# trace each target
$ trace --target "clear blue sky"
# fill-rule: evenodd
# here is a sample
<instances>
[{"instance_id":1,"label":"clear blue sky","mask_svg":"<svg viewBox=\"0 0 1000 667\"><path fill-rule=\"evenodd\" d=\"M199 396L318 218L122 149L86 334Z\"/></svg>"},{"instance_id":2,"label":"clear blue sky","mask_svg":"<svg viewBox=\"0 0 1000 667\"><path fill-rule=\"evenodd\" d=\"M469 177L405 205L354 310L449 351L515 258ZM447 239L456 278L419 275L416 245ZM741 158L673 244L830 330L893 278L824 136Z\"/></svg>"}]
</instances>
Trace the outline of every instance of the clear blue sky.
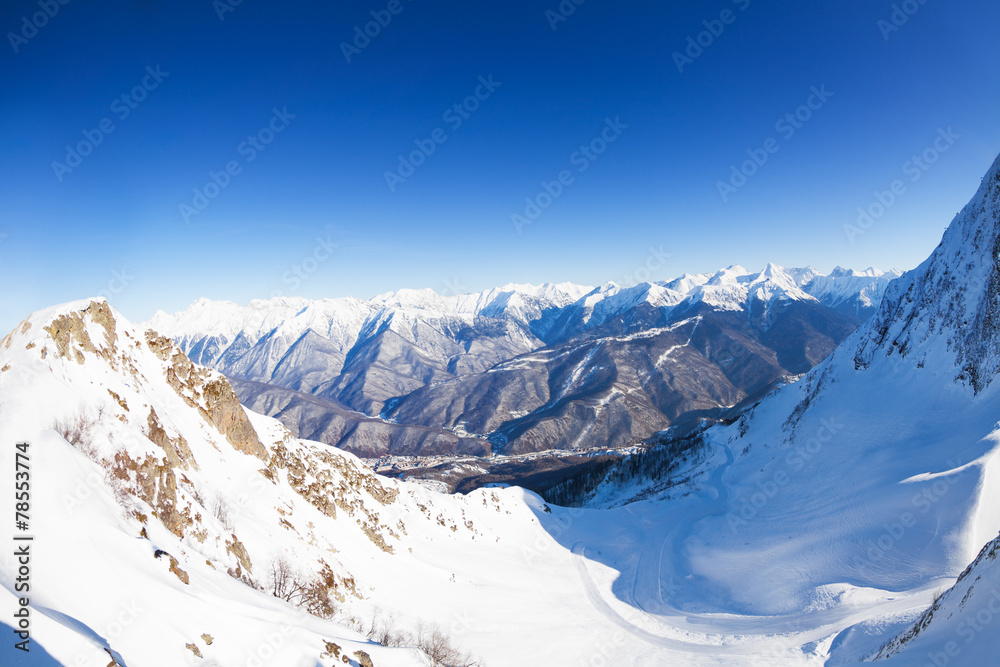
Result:
<instances>
[{"instance_id":1,"label":"clear blue sky","mask_svg":"<svg viewBox=\"0 0 1000 667\"><path fill-rule=\"evenodd\" d=\"M179 310L200 296L241 302L278 293L314 298L374 294L404 287L475 290L508 282L624 282L649 260L654 281L737 263L756 269L773 260L784 265L913 267L930 253L947 223L972 194L1000 147L1000 44L996 38L1000 7L985 0L927 0L898 30L886 31L895 3L885 0L804 1L718 0L680 3L586 0L564 22L552 18L560 2L401 0L394 15L362 49L343 51L377 11L385 22L390 1L277 3L246 0L234 8L219 2L70 2L46 18L37 0L9 0L0 11L2 88L0 182L0 325L5 331L35 309L111 290L113 304L135 321L160 309ZM906 191L865 234L849 242L843 227L896 179L906 180ZM724 202L717 184L772 137L779 150ZM517 232L511 218L565 169L573 179L534 222ZM903 172L906 161L934 145L940 127L961 135L915 183ZM444 142L392 191L385 174L435 133ZM792 135L775 123L807 102L815 85L833 93ZM180 211L229 162L237 172L197 216ZM74 168L66 149L95 138L103 123L113 127ZM710 27L721 34L700 36L706 47L679 70L675 56ZM603 134L615 139L593 160L575 152ZM274 108L293 115L268 136ZM478 92L469 112L444 114ZM606 119L618 119L628 128L606 131ZM650 247L672 255L660 267ZM274 139L259 151L245 141ZM316 239L339 246L329 252Z\"/></svg>"}]
</instances>

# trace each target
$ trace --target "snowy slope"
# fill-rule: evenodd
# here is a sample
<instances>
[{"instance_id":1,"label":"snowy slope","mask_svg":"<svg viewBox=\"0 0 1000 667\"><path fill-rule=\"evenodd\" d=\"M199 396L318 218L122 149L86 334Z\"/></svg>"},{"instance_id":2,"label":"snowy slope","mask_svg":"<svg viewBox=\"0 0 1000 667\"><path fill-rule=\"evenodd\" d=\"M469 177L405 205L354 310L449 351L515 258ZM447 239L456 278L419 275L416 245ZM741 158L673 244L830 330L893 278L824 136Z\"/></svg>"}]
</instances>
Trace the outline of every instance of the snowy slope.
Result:
<instances>
[{"instance_id":1,"label":"snowy slope","mask_svg":"<svg viewBox=\"0 0 1000 667\"><path fill-rule=\"evenodd\" d=\"M457 647L490 665L606 663L628 665L739 665L753 655L778 654L790 664L815 664L822 651L806 645L880 613L882 608L920 610L927 602L923 593L900 596L871 593L831 602L802 627L790 629L767 617L712 614L696 611L679 617L654 603L653 593L682 608L723 602L697 581L665 589L655 582L664 571L660 553L683 568L682 552L667 550L668 543L698 526L723 476L707 475L700 492L685 501L597 512L545 507L538 498L517 489L483 490L464 496L446 496L373 476L348 454L289 436L275 420L243 411L222 376L191 364L176 346L152 333L141 333L101 301L73 303L33 315L0 344L0 440L30 442L33 485L32 637L59 665L107 664L109 649L120 665L239 664L331 666L327 641L350 653L366 651L377 666L429 664L415 649L380 647L346 626L352 617L367 627L378 614L412 633L422 621L442 627ZM316 618L258 589L269 586L269 568L284 557L305 581L317 582L336 612L331 619ZM16 563L10 553L0 559L4 619L13 619ZM10 642L1 647L4 664L21 664ZM0 448L0 466L13 470L14 449ZM12 491L5 481L0 508L10 514Z\"/></svg>"},{"instance_id":2,"label":"snowy slope","mask_svg":"<svg viewBox=\"0 0 1000 667\"><path fill-rule=\"evenodd\" d=\"M659 643L636 644L586 600L591 586L605 587L605 573L594 579L578 577L578 555L558 543L562 522L579 520L518 489L484 490L454 498L374 476L348 453L292 437L274 420L243 411L223 377L190 363L176 346L152 332L140 332L100 299L69 304L32 315L0 344L0 467L14 470L15 442L28 442L32 473L30 618L33 651L26 662L10 641L0 644L1 664L106 665L110 659L131 667L193 664L331 667L333 644L343 653L367 652L377 666L430 664L414 648L384 648L351 629L390 624L414 634L421 623L439 626L458 649L493 665L574 664L599 659L627 665L660 665L664 649ZM272 565L287 561L299 581L311 583L313 610L325 616L320 600L332 607L332 618L319 618L269 594ZM4 621L14 618L17 563L10 549L0 559L0 597ZM13 484L0 482L0 510L12 517ZM670 644L675 657L689 650L684 642Z\"/></svg>"},{"instance_id":3,"label":"snowy slope","mask_svg":"<svg viewBox=\"0 0 1000 667\"><path fill-rule=\"evenodd\" d=\"M946 665L950 664L973 665L996 664L998 652L996 624L1000 619L1000 564L996 561L1000 553L1000 538L996 538L984 547L974 562L961 574L953 587L946 592L911 626L869 658L875 662L884 661L889 665Z\"/></svg>"},{"instance_id":4,"label":"snowy slope","mask_svg":"<svg viewBox=\"0 0 1000 667\"><path fill-rule=\"evenodd\" d=\"M14 470L14 442L29 441L33 484L31 533L35 536L30 596L34 640L61 664L107 664L109 648L123 666L192 664L195 648L205 658L196 664L237 665L262 652L273 665L316 665L329 640L351 653L366 650L378 665L428 665L415 649L384 649L342 625L350 614L368 622L380 600L389 601L401 627L414 628L418 620L437 623L469 644L476 633L455 613L454 598L434 598L462 569L468 553L487 541L512 545L495 549L497 562L522 560L511 550L543 537L519 492L483 492L456 499L378 479L348 454L293 438L274 420L245 412L221 375L193 366L170 341L137 331L102 301L75 303L35 314L0 344L0 433L2 466ZM341 622L314 618L254 587L268 586L269 565L286 558L305 581L318 581ZM4 619L13 618L16 562L8 552L0 561ZM465 597L505 585L499 578L480 574L474 587L465 579ZM4 482L3 509L11 510L12 489ZM3 664L12 664L12 644L3 642Z\"/></svg>"},{"instance_id":5,"label":"snowy slope","mask_svg":"<svg viewBox=\"0 0 1000 667\"><path fill-rule=\"evenodd\" d=\"M671 527L658 550L642 550L623 596L647 613L650 624L674 613L741 613L747 627L767 617L808 625L814 619L849 621L843 634L829 635L819 648L830 664L847 664L877 651L896 632L902 632L934 594L946 590L1000 528L1000 390L993 381L1000 367L1000 346L994 321L1000 292L1000 158L973 199L950 226L937 250L922 266L891 284L877 314L800 382L782 388L733 425L706 431L706 447L674 476L694 481L675 488L639 477L630 487L598 487L590 504L604 506L653 497L672 497L662 525ZM597 549L609 563L628 562L630 551L606 542ZM647 520L664 504L647 500L624 507ZM926 655L914 649L900 664L926 664ZM980 653L999 650L993 635L980 639ZM883 611L864 620L850 618L852 608ZM940 629L938 637L947 636L967 615ZM952 664L977 664L970 653Z\"/></svg>"}]
</instances>

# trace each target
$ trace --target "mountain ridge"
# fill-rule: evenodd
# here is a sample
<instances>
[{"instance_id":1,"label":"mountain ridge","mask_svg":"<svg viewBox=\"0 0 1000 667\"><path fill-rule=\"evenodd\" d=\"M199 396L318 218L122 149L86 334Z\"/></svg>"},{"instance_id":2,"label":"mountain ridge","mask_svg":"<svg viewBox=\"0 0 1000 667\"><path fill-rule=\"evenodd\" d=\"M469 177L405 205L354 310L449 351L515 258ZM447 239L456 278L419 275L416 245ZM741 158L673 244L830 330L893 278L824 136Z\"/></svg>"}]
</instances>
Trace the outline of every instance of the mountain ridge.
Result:
<instances>
[{"instance_id":1,"label":"mountain ridge","mask_svg":"<svg viewBox=\"0 0 1000 667\"><path fill-rule=\"evenodd\" d=\"M541 350L567 350L578 344L607 337L615 349L639 346L623 343L622 336L661 330L687 319L707 316L720 340L672 341L650 360L623 350L602 362L645 387L649 378L681 360L665 353L671 346L695 344L699 356L689 358L710 381L694 397L717 397L692 409L722 411L787 378L804 372L828 353L874 306L894 273L841 271L830 279L811 269L785 269L773 263L755 273L737 265L711 273L681 276L673 281L622 287L610 282L596 288L569 284L511 285L466 295L442 296L430 290L399 290L364 301L356 299L311 301L300 299L256 300L246 307L200 300L175 316L158 313L148 325L173 337L194 361L212 366L231 378L315 395L372 417L383 416L424 428L472 429L484 448L514 453L540 449L592 447L608 436L616 446L635 444L684 417L669 406L685 400L683 388L673 397L644 397L614 406L615 397L630 397L632 392L602 384L576 390L570 412L545 407L561 390L560 370L537 356ZM537 415L485 423L463 412L460 393L483 395L535 385ZM422 453L392 435L371 448L346 445L360 456ZM759 378L727 376L714 365L734 363L729 358L754 358ZM314 414L297 419L298 425L342 418L342 413L325 415L313 404ZM242 397L258 407L275 402L255 389ZM585 383L603 376L596 367L573 376ZM598 424L605 409L614 424L609 431ZM527 364L535 366L528 374L505 372ZM320 439L333 437L318 429L303 435ZM807 292L813 284L822 289L817 298ZM724 313L746 313L745 323ZM414 410L414 401L428 401ZM502 376L510 385L497 384Z\"/></svg>"}]
</instances>

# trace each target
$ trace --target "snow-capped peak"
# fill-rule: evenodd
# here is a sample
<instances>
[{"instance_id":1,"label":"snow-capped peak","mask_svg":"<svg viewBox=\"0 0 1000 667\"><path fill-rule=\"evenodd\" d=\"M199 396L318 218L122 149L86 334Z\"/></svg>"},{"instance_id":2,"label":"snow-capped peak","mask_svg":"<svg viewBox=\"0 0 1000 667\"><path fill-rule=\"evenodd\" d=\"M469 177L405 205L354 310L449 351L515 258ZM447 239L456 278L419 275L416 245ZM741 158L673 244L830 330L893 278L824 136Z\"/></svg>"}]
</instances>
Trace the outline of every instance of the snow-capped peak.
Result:
<instances>
[{"instance_id":1,"label":"snow-capped peak","mask_svg":"<svg viewBox=\"0 0 1000 667\"><path fill-rule=\"evenodd\" d=\"M1000 157L998 157L972 199L949 226L936 250L922 265L891 285L879 311L862 333L855 360L859 367L869 366L877 355L889 357L917 355L918 360L950 358L956 367L956 379L979 392L989 385L1000 370L1000 338L996 334L1000 316Z\"/></svg>"}]
</instances>

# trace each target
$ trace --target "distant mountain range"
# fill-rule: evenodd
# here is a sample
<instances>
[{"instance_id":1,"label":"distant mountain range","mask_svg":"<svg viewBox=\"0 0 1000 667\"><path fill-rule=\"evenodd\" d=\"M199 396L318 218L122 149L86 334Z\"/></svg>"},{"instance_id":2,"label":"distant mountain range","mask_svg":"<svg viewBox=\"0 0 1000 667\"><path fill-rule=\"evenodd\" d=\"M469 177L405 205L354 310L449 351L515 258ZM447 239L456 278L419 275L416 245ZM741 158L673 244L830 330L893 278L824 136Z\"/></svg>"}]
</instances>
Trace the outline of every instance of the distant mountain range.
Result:
<instances>
[{"instance_id":1,"label":"distant mountain range","mask_svg":"<svg viewBox=\"0 0 1000 667\"><path fill-rule=\"evenodd\" d=\"M333 444L363 456L510 453L629 445L671 426L722 418L786 380L808 371L876 309L890 281L902 274L869 269L861 273L839 268L825 276L812 269L785 269L772 263L756 274L736 265L714 273L683 276L672 281L623 287L610 283L594 288L572 284L510 285L472 294L445 297L430 290L403 290L366 300L347 298L312 301L295 297L253 301L247 306L201 299L179 314L157 313L146 326L172 338L194 362L214 368L230 378L246 406L277 418L299 436Z\"/></svg>"}]
</instances>

